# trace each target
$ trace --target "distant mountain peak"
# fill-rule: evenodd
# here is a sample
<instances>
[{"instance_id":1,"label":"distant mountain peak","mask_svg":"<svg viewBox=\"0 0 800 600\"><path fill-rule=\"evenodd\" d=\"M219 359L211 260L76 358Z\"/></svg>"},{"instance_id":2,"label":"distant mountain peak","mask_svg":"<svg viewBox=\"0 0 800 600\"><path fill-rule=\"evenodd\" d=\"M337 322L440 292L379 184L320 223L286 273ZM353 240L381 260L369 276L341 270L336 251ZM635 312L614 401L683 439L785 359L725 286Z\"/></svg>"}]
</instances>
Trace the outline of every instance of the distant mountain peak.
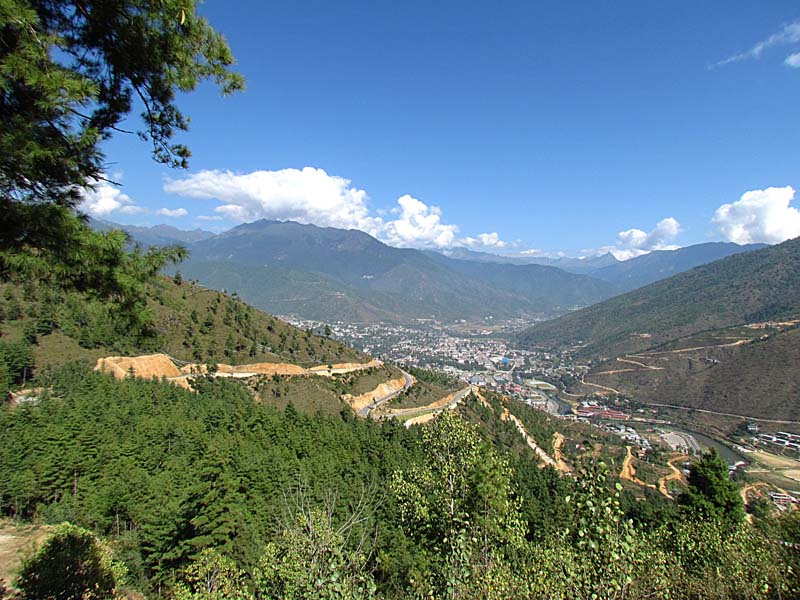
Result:
<instances>
[{"instance_id":1,"label":"distant mountain peak","mask_svg":"<svg viewBox=\"0 0 800 600\"><path fill-rule=\"evenodd\" d=\"M101 219L89 218L89 225L94 229L101 231L113 229L119 229L128 233L135 241L148 246L158 245L181 244L190 244L214 237L215 233L197 228L192 230L183 230L167 224L158 224L150 226L144 226L124 225Z\"/></svg>"}]
</instances>

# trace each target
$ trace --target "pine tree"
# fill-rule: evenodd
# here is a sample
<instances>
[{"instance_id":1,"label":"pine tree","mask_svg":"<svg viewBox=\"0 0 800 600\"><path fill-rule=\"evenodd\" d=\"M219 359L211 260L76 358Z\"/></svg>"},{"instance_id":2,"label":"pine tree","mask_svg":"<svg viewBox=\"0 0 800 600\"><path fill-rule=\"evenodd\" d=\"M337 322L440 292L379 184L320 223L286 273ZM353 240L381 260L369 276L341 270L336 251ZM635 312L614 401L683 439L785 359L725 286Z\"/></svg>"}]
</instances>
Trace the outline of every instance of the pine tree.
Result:
<instances>
[{"instance_id":1,"label":"pine tree","mask_svg":"<svg viewBox=\"0 0 800 600\"><path fill-rule=\"evenodd\" d=\"M690 516L715 519L725 528L731 529L743 521L745 515L743 503L735 483L730 477L727 465L719 455L716 450L712 448L702 456L700 460L692 465L688 479L688 488L679 498L679 503Z\"/></svg>"},{"instance_id":2,"label":"pine tree","mask_svg":"<svg viewBox=\"0 0 800 600\"><path fill-rule=\"evenodd\" d=\"M233 59L226 43L196 11L196 0L164 0L156 3L125 0L0 0L0 279L24 272L113 297L130 292L124 267L121 277L114 274L121 266L148 267L127 257L127 236L118 230L106 233L92 232L74 210L81 198L82 190L104 179L102 146L138 101L143 107L141 137L150 141L155 160L178 167L185 167L190 153L186 147L173 141L175 133L187 129L188 121L176 105L176 93L193 90L203 80L212 79L227 93L242 88L242 78L229 70ZM146 259L153 257L149 252L138 257Z\"/></svg>"}]
</instances>

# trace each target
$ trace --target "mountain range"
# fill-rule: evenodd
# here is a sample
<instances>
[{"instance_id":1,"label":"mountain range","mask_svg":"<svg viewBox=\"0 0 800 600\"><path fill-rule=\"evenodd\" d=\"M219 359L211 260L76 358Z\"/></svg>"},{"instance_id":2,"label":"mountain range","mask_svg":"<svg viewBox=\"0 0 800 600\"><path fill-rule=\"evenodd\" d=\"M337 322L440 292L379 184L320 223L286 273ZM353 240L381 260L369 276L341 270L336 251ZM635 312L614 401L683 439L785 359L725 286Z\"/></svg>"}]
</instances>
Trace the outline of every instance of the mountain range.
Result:
<instances>
[{"instance_id":1,"label":"mountain range","mask_svg":"<svg viewBox=\"0 0 800 600\"><path fill-rule=\"evenodd\" d=\"M533 327L520 336L519 343L532 348L571 349L578 358L590 361L591 371L569 389L577 394L617 391L641 402L686 407L760 418L800 421L800 372L797 368L800 350L800 238L777 245L721 259Z\"/></svg>"},{"instance_id":2,"label":"mountain range","mask_svg":"<svg viewBox=\"0 0 800 600\"><path fill-rule=\"evenodd\" d=\"M360 231L320 227L292 222L260 220L217 234L201 230L183 231L168 226L142 227L122 226L135 241L144 245L181 243L190 250L190 258L179 266L181 273L211 288L235 291L256 307L277 314L290 314L326 321L374 322L381 321L409 322L418 319L459 320L524 318L535 320L557 316L610 298L637 286L721 257L753 248L734 244L704 244L673 251L654 252L622 263L610 254L586 258L509 257L456 248L446 252L391 247ZM107 222L94 222L99 229L116 226Z\"/></svg>"},{"instance_id":3,"label":"mountain range","mask_svg":"<svg viewBox=\"0 0 800 600\"><path fill-rule=\"evenodd\" d=\"M364 322L387 321L408 321L433 318L441 320L524 317L534 319L557 314L607 298L619 292L615 286L592 278L541 265L497 265L459 261L417 250L391 247L360 231L325 228L295 223L264 220L241 225L223 233L189 243L183 242L190 252L190 258L180 266L181 273L211 288L235 291L256 307L278 314L295 314L306 318ZM147 243L140 231L127 229L134 239Z\"/></svg>"},{"instance_id":4,"label":"mountain range","mask_svg":"<svg viewBox=\"0 0 800 600\"><path fill-rule=\"evenodd\" d=\"M556 267L566 271L581 274L588 274L600 268L611 266L620 262L611 252L596 256L591 256L579 258L569 257L551 257L539 255L503 255L477 251L462 247L456 247L440 252L452 258L479 262L525 265L533 264Z\"/></svg>"},{"instance_id":5,"label":"mountain range","mask_svg":"<svg viewBox=\"0 0 800 600\"><path fill-rule=\"evenodd\" d=\"M738 253L765 248L767 244L752 244L740 245L729 242L709 242L671 250L655 250L641 256L623 261L617 259L610 253L582 258L530 256L507 256L474 251L463 248L456 248L443 253L448 257L475 262L486 263L524 265L545 265L555 267L571 273L581 274L613 284L621 291L629 291L707 263Z\"/></svg>"},{"instance_id":6,"label":"mountain range","mask_svg":"<svg viewBox=\"0 0 800 600\"><path fill-rule=\"evenodd\" d=\"M533 327L521 335L521 341L527 345L544 347L581 345L580 354L587 357L614 356L658 346L671 340L705 331L753 322L787 318L800 313L800 238L758 250L734 255L698 267L597 304Z\"/></svg>"}]
</instances>

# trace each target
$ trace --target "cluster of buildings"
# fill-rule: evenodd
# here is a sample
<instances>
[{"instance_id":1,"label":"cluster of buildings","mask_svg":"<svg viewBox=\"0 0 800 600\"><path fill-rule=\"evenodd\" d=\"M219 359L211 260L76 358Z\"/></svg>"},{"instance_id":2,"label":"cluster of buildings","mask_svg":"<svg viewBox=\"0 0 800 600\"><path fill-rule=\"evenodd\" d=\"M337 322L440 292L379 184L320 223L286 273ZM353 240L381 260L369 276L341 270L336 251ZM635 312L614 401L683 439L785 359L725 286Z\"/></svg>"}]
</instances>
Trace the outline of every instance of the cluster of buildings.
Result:
<instances>
[{"instance_id":1,"label":"cluster of buildings","mask_svg":"<svg viewBox=\"0 0 800 600\"><path fill-rule=\"evenodd\" d=\"M763 433L758 434L756 439L760 443L766 444L784 450L800 454L800 435L786 432L778 432L773 434Z\"/></svg>"},{"instance_id":2,"label":"cluster of buildings","mask_svg":"<svg viewBox=\"0 0 800 600\"><path fill-rule=\"evenodd\" d=\"M326 330L336 339L372 355L394 363L434 369L463 375L482 370L489 371L513 369L515 364L524 364L527 352L520 350L512 350L505 340L492 338L489 331L470 335L458 335L448 328L434 322L427 322L416 325L387 323L365 324L336 322L327 324L306 320L287 318L288 323L317 332Z\"/></svg>"},{"instance_id":3,"label":"cluster of buildings","mask_svg":"<svg viewBox=\"0 0 800 600\"><path fill-rule=\"evenodd\" d=\"M286 321L298 327L311 330L320 335L327 335L385 361L443 372L472 384L510 396L534 407L558 413L558 405L547 395L556 393L565 378L578 378L589 369L584 366L575 367L568 355L526 350L511 347L507 340L497 336L496 330L471 329L463 324L447 326L431 320L414 324L397 324L391 323L363 324L342 322L324 323L301 319L283 317Z\"/></svg>"},{"instance_id":4,"label":"cluster of buildings","mask_svg":"<svg viewBox=\"0 0 800 600\"><path fill-rule=\"evenodd\" d=\"M781 509L785 509L793 505L800 505L800 497L797 496L795 491L791 494L776 492L769 492L769 496L773 503Z\"/></svg>"},{"instance_id":5,"label":"cluster of buildings","mask_svg":"<svg viewBox=\"0 0 800 600\"><path fill-rule=\"evenodd\" d=\"M640 450L637 454L640 459L647 451L651 449L651 444L649 440L641 436L640 433L631 427L620 424L601 424L600 427L620 437L627 442L638 447Z\"/></svg>"},{"instance_id":6,"label":"cluster of buildings","mask_svg":"<svg viewBox=\"0 0 800 600\"><path fill-rule=\"evenodd\" d=\"M573 409L573 411L577 417L588 419L614 420L627 421L630 419L630 415L619 410L611 409L595 400L585 400L580 402L579 406Z\"/></svg>"}]
</instances>

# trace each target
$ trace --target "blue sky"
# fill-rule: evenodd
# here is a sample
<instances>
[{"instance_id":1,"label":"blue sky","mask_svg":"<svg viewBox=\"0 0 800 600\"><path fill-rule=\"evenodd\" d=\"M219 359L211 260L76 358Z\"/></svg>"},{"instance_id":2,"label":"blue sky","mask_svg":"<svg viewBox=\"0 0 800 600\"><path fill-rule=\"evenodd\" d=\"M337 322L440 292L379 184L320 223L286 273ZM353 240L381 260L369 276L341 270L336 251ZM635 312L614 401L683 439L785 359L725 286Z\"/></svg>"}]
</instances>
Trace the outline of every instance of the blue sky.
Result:
<instances>
[{"instance_id":1,"label":"blue sky","mask_svg":"<svg viewBox=\"0 0 800 600\"><path fill-rule=\"evenodd\" d=\"M268 217L363 229L394 245L436 247L463 245L491 251L584 254L612 249L623 259L649 250L717 240L777 242L800 234L800 214L794 209L800 153L800 53L800 9L796 2L471 2L257 2L208 0L200 10L228 39L248 86L245 92L223 99L211 84L181 98L181 106L192 119L191 131L180 137L194 152L188 171L174 171L149 160L148 147L133 136L117 136L107 144L108 173L122 180L122 189L100 188L83 207L97 216L122 223L149 224L165 222L181 228L225 229L246 220Z\"/></svg>"}]
</instances>

